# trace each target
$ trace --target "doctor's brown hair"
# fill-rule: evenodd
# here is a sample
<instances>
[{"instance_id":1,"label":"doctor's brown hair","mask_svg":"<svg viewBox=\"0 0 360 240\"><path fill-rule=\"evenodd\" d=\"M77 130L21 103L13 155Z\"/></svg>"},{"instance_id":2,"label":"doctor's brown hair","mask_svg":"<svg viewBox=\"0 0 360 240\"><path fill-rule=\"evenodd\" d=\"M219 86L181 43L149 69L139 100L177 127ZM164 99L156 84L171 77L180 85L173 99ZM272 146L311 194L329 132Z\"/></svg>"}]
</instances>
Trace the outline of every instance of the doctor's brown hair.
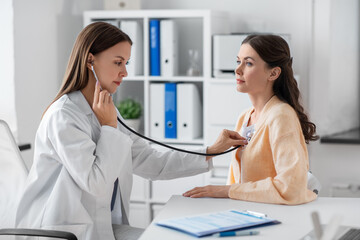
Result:
<instances>
[{"instance_id":1,"label":"doctor's brown hair","mask_svg":"<svg viewBox=\"0 0 360 240\"><path fill-rule=\"evenodd\" d=\"M53 103L65 94L70 93L74 91L81 90L87 86L89 79L89 70L87 67L89 53L95 55L121 42L128 41L132 46L132 42L129 36L118 28L110 24L103 22L96 22L87 26L79 33L72 50L63 80L62 84L59 91L54 99L44 112L43 116L52 103Z\"/></svg>"},{"instance_id":2,"label":"doctor's brown hair","mask_svg":"<svg viewBox=\"0 0 360 240\"><path fill-rule=\"evenodd\" d=\"M292 63L292 58L290 55L290 50L288 44L282 37L275 35L249 35L241 44L249 44L267 64L269 68L280 67L281 69L281 73L275 81L273 85L273 92L279 99L289 104L296 112L300 122L302 130L306 143L319 139L319 137L316 133L316 126L314 123L310 122L308 117L304 111L304 109L300 102L300 92L296 81L293 74Z\"/></svg>"}]
</instances>

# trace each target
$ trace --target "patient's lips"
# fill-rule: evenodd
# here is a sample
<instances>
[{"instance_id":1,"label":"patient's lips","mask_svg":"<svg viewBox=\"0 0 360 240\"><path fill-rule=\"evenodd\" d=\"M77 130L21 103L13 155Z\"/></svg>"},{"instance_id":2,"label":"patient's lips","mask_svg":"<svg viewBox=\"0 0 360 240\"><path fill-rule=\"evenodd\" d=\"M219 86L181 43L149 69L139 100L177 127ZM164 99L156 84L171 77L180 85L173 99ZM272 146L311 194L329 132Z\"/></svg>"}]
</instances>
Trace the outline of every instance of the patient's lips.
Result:
<instances>
[{"instance_id":1,"label":"patient's lips","mask_svg":"<svg viewBox=\"0 0 360 240\"><path fill-rule=\"evenodd\" d=\"M237 84L241 84L246 82L245 81L240 79L235 79L237 80Z\"/></svg>"}]
</instances>

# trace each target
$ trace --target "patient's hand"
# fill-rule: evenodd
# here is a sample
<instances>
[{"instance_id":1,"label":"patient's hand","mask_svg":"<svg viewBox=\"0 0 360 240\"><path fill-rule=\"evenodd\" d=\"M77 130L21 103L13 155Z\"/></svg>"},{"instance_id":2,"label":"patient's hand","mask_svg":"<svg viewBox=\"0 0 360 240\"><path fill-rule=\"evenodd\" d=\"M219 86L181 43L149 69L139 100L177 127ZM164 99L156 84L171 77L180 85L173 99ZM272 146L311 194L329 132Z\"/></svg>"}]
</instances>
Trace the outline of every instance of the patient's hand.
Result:
<instances>
[{"instance_id":1,"label":"patient's hand","mask_svg":"<svg viewBox=\"0 0 360 240\"><path fill-rule=\"evenodd\" d=\"M196 198L205 197L224 198L228 198L229 188L230 190L231 185L225 185L221 186L215 185L207 185L209 186L201 187L195 187L195 188L184 193L183 196L187 197Z\"/></svg>"}]
</instances>

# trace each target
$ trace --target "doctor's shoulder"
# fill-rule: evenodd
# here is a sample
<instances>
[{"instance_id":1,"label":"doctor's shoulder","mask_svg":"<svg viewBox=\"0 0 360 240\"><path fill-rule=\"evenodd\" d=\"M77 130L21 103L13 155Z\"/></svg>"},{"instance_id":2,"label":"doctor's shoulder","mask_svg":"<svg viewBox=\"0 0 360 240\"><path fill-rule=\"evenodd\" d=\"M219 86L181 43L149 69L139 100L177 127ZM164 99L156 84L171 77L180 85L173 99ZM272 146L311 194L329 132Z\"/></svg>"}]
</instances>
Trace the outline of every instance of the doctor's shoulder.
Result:
<instances>
[{"instance_id":1,"label":"doctor's shoulder","mask_svg":"<svg viewBox=\"0 0 360 240\"><path fill-rule=\"evenodd\" d=\"M73 125L79 128L83 128L87 129L90 124L88 118L84 112L69 98L67 94L65 94L61 97L50 106L45 113L41 122L46 125Z\"/></svg>"}]
</instances>

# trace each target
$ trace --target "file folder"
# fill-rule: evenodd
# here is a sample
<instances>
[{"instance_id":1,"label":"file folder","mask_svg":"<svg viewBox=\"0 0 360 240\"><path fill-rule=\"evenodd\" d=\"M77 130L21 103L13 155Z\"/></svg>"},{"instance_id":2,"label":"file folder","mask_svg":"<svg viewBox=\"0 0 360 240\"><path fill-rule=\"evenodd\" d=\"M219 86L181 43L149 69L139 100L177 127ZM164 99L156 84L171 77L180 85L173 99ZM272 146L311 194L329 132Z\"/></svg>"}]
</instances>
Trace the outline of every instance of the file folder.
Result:
<instances>
[{"instance_id":1,"label":"file folder","mask_svg":"<svg viewBox=\"0 0 360 240\"><path fill-rule=\"evenodd\" d=\"M211 235L215 233L227 231L240 230L246 229L254 227L266 226L276 224L280 224L281 222L277 220L263 216L259 216L251 214L247 211L231 210L226 210L228 211L215 212L199 215L189 216L177 218L168 219L156 222L157 225L180 231L197 237L201 237Z\"/></svg>"},{"instance_id":2,"label":"file folder","mask_svg":"<svg viewBox=\"0 0 360 240\"><path fill-rule=\"evenodd\" d=\"M150 37L149 41L150 45L150 75L153 76L160 76L161 72L160 71L160 20L155 19L151 19L149 23Z\"/></svg>"},{"instance_id":3,"label":"file folder","mask_svg":"<svg viewBox=\"0 0 360 240\"><path fill-rule=\"evenodd\" d=\"M161 48L160 55L161 64L160 68L161 72L161 76L174 76L178 75L178 33L176 24L174 20L161 20L160 23L160 50Z\"/></svg>"},{"instance_id":4,"label":"file folder","mask_svg":"<svg viewBox=\"0 0 360 240\"><path fill-rule=\"evenodd\" d=\"M131 49L131 55L129 63L127 66L127 70L128 74L129 77L139 75L143 75L143 32L141 23L137 21L121 21L120 24L120 29L128 35L131 39L133 43Z\"/></svg>"},{"instance_id":5,"label":"file folder","mask_svg":"<svg viewBox=\"0 0 360 240\"><path fill-rule=\"evenodd\" d=\"M191 140L202 137L202 106L199 91L196 85L192 83L185 83L183 84L178 84L177 87L177 135L178 139L185 140Z\"/></svg>"},{"instance_id":6,"label":"file folder","mask_svg":"<svg viewBox=\"0 0 360 240\"><path fill-rule=\"evenodd\" d=\"M176 90L177 84L175 83L165 83L165 138L169 138L176 139L177 137L177 101L176 103L177 98L176 96L177 92Z\"/></svg>"},{"instance_id":7,"label":"file folder","mask_svg":"<svg viewBox=\"0 0 360 240\"><path fill-rule=\"evenodd\" d=\"M151 83L150 86L150 136L153 138L162 139L164 138L165 128L165 84L161 83Z\"/></svg>"}]
</instances>

